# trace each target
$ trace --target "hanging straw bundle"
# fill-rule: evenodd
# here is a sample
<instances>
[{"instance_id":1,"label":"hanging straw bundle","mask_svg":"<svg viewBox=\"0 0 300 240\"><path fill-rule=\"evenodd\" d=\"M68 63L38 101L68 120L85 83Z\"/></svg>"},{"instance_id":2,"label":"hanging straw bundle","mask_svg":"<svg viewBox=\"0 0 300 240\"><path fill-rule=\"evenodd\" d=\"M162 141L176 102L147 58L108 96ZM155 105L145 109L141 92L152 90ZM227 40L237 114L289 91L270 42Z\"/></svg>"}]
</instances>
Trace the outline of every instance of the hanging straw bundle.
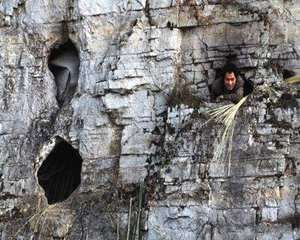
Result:
<instances>
[{"instance_id":1,"label":"hanging straw bundle","mask_svg":"<svg viewBox=\"0 0 300 240\"><path fill-rule=\"evenodd\" d=\"M213 121L222 124L221 135L221 139L220 143L215 150L213 159L216 161L220 161L223 159L227 159L228 161L228 174L230 177L231 159L232 143L234 130L236 122L236 117L237 113L241 106L246 100L248 96L244 96L237 104L230 104L215 108L209 111L208 112L208 113L210 117L208 121L207 122Z\"/></svg>"},{"instance_id":2,"label":"hanging straw bundle","mask_svg":"<svg viewBox=\"0 0 300 240\"><path fill-rule=\"evenodd\" d=\"M290 84L293 84L300 83L300 75L296 75L296 76L291 77L285 80Z\"/></svg>"}]
</instances>

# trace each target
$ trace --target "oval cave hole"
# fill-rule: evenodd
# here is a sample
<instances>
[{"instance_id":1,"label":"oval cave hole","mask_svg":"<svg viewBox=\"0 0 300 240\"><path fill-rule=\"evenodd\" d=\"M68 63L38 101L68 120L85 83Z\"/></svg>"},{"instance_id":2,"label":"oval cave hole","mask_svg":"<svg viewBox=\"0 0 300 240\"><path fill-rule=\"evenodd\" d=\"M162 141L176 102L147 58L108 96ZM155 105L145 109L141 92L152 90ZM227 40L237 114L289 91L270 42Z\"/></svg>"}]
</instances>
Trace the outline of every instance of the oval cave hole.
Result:
<instances>
[{"instance_id":1,"label":"oval cave hole","mask_svg":"<svg viewBox=\"0 0 300 240\"><path fill-rule=\"evenodd\" d=\"M59 137L55 137L55 145L54 147L42 164L37 173L38 181L44 190L47 199L49 204L52 204L66 200L71 194L79 185L81 181L81 175L82 159L78 151L63 139Z\"/></svg>"},{"instance_id":2,"label":"oval cave hole","mask_svg":"<svg viewBox=\"0 0 300 240\"><path fill-rule=\"evenodd\" d=\"M55 82L57 87L57 93L56 97L60 107L67 103L69 103L73 96L77 87L78 80L79 74L79 67L80 63L79 54L75 46L71 40L68 40L67 42L53 49L52 50L48 59L48 66L54 77Z\"/></svg>"}]
</instances>

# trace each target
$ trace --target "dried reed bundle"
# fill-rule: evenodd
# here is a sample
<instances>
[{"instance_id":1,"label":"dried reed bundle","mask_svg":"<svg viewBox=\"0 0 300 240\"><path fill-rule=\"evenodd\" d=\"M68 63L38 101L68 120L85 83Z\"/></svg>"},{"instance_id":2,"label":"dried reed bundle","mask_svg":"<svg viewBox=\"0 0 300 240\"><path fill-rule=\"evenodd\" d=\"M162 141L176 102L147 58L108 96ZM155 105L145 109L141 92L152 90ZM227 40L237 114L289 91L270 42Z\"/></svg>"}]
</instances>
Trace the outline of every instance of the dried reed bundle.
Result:
<instances>
[{"instance_id":1,"label":"dried reed bundle","mask_svg":"<svg viewBox=\"0 0 300 240\"><path fill-rule=\"evenodd\" d=\"M236 116L238 112L238 111L242 105L246 100L248 96L244 96L238 103L234 104L230 104L215 108L209 111L208 110L209 117L210 116L207 122L213 121L222 124L221 132L221 140L214 153L213 160L216 161L220 161L223 159L228 160L228 174L230 177L231 160L231 156L233 136L236 122Z\"/></svg>"},{"instance_id":2,"label":"dried reed bundle","mask_svg":"<svg viewBox=\"0 0 300 240\"><path fill-rule=\"evenodd\" d=\"M290 84L293 84L300 83L300 75L296 75L296 76L291 77L285 80Z\"/></svg>"}]
</instances>

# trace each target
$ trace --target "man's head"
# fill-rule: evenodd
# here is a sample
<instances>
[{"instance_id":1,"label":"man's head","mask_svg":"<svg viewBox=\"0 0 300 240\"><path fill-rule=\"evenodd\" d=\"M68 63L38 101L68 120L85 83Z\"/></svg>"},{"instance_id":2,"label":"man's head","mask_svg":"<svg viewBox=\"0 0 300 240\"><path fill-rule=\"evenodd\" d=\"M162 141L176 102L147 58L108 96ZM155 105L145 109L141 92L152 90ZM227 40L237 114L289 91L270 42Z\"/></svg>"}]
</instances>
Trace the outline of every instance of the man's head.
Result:
<instances>
[{"instance_id":1,"label":"man's head","mask_svg":"<svg viewBox=\"0 0 300 240\"><path fill-rule=\"evenodd\" d=\"M236 82L237 80L234 72L226 72L225 74L224 81L224 85L226 89L230 91L233 90L236 84Z\"/></svg>"},{"instance_id":2,"label":"man's head","mask_svg":"<svg viewBox=\"0 0 300 240\"><path fill-rule=\"evenodd\" d=\"M231 64L229 64L225 66L224 71L224 85L227 90L232 91L235 87L237 83L237 71L235 65Z\"/></svg>"}]
</instances>

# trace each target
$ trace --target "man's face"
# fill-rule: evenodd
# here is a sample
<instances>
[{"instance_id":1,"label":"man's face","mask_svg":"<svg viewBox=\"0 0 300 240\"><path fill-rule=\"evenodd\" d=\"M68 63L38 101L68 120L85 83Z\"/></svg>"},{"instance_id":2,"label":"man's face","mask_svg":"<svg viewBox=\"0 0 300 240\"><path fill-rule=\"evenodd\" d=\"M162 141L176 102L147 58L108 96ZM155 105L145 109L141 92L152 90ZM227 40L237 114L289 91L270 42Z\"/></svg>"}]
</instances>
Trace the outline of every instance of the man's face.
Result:
<instances>
[{"instance_id":1,"label":"man's face","mask_svg":"<svg viewBox=\"0 0 300 240\"><path fill-rule=\"evenodd\" d=\"M227 90L231 91L232 90L233 90L236 84L236 80L237 82L235 74L232 72L227 72L225 75L224 80L224 84Z\"/></svg>"}]
</instances>

